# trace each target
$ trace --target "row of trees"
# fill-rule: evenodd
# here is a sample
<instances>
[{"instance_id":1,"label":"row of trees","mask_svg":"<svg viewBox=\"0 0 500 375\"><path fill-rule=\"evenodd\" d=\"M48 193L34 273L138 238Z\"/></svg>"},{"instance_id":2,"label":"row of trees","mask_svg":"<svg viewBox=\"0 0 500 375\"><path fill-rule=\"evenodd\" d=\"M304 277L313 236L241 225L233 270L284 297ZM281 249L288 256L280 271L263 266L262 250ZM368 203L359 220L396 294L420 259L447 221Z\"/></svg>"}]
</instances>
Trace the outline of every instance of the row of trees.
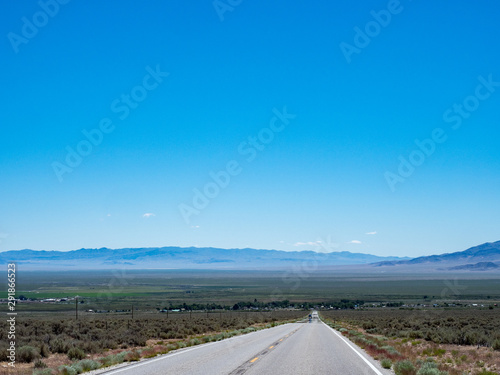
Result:
<instances>
[{"instance_id":1,"label":"row of trees","mask_svg":"<svg viewBox=\"0 0 500 375\"><path fill-rule=\"evenodd\" d=\"M209 311L218 310L264 310L290 308L301 309L315 309L323 307L339 309L353 309L364 304L364 301L360 300L351 300L343 299L339 301L315 303L311 302L292 303L288 300L265 302L261 302L256 299L253 301L244 301L236 303L233 305L225 305L213 303L195 303L189 304L185 303L179 304L174 304L170 303L168 307L164 307L163 310Z\"/></svg>"}]
</instances>

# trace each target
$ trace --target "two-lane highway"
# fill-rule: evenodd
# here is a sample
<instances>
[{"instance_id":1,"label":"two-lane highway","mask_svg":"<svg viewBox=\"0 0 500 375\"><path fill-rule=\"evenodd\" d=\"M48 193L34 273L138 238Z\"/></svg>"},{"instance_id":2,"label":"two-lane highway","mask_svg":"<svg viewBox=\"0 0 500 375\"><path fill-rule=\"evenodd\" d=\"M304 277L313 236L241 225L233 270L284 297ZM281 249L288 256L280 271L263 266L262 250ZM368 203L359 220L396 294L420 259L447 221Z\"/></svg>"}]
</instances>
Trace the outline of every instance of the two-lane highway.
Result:
<instances>
[{"instance_id":1,"label":"two-lane highway","mask_svg":"<svg viewBox=\"0 0 500 375\"><path fill-rule=\"evenodd\" d=\"M315 374L370 375L390 373L380 369L377 363L363 356L354 345L342 337L325 324L318 320L313 320L312 323L307 323L289 339L285 341L271 352L255 361L245 374L249 375L268 374Z\"/></svg>"},{"instance_id":2,"label":"two-lane highway","mask_svg":"<svg viewBox=\"0 0 500 375\"><path fill-rule=\"evenodd\" d=\"M389 370L382 369L378 363L362 353L358 348L318 319L315 314L311 323L298 323L288 324L213 343L201 345L177 351L160 357L104 372L107 375L147 375L158 374L195 375L230 375L245 374L251 375L274 374L302 374L381 375L392 374Z\"/></svg>"}]
</instances>

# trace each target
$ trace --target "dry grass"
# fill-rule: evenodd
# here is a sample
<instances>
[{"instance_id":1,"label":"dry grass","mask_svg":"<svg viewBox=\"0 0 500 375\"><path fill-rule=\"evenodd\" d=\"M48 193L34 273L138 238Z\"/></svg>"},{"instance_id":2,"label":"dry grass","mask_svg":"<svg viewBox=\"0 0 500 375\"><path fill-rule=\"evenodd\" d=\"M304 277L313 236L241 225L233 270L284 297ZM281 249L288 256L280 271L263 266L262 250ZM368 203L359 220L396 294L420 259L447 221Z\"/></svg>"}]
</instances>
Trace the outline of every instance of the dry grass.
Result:
<instances>
[{"instance_id":1,"label":"dry grass","mask_svg":"<svg viewBox=\"0 0 500 375\"><path fill-rule=\"evenodd\" d=\"M394 362L406 359L412 361L418 369L422 363L431 359L438 365L439 370L448 372L449 375L478 374L484 373L495 374L500 374L500 351L490 347L466 345L439 344L421 339L400 338L396 337L388 338L382 335L371 334L361 327L362 323L354 324L352 318L347 322L336 320L335 323L330 322L334 328L340 329L343 334L349 338L374 358L380 360L387 358ZM387 347L393 347L397 354L387 352Z\"/></svg>"}]
</instances>

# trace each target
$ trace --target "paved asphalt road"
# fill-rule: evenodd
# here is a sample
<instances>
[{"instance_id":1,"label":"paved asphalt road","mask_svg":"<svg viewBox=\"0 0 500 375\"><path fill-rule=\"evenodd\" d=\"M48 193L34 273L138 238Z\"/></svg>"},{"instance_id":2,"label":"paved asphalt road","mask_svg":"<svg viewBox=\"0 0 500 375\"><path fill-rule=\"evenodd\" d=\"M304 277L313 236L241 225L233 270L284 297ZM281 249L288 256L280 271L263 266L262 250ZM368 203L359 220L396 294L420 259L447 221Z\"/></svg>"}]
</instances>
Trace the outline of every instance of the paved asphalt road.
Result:
<instances>
[{"instance_id":1,"label":"paved asphalt road","mask_svg":"<svg viewBox=\"0 0 500 375\"><path fill-rule=\"evenodd\" d=\"M382 369L378 363L360 352L358 348L322 322L315 318L310 322L288 324L213 343L201 345L181 350L159 357L105 372L106 375L151 375L155 374L196 375L230 375L245 374L249 375L284 374L298 374L381 375L391 374L391 371Z\"/></svg>"}]
</instances>

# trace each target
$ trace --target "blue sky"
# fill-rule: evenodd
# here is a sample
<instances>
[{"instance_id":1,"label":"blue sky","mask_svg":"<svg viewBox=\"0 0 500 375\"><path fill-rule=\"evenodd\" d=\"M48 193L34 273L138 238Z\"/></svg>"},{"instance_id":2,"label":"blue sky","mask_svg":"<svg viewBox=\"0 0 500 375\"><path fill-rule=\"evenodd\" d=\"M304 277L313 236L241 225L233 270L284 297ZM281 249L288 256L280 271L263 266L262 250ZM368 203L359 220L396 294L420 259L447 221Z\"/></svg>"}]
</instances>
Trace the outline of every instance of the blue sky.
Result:
<instances>
[{"instance_id":1,"label":"blue sky","mask_svg":"<svg viewBox=\"0 0 500 375\"><path fill-rule=\"evenodd\" d=\"M65 250L92 247L209 246L227 248L259 248L288 250L351 251L385 255L413 256L462 250L480 243L499 240L500 134L499 3L456 1L434 3L419 1L310 2L260 1L200 1L96 2L42 0L38 2L6 2L1 5L0 116L0 251L23 248ZM217 185L210 173L220 175Z\"/></svg>"}]
</instances>

